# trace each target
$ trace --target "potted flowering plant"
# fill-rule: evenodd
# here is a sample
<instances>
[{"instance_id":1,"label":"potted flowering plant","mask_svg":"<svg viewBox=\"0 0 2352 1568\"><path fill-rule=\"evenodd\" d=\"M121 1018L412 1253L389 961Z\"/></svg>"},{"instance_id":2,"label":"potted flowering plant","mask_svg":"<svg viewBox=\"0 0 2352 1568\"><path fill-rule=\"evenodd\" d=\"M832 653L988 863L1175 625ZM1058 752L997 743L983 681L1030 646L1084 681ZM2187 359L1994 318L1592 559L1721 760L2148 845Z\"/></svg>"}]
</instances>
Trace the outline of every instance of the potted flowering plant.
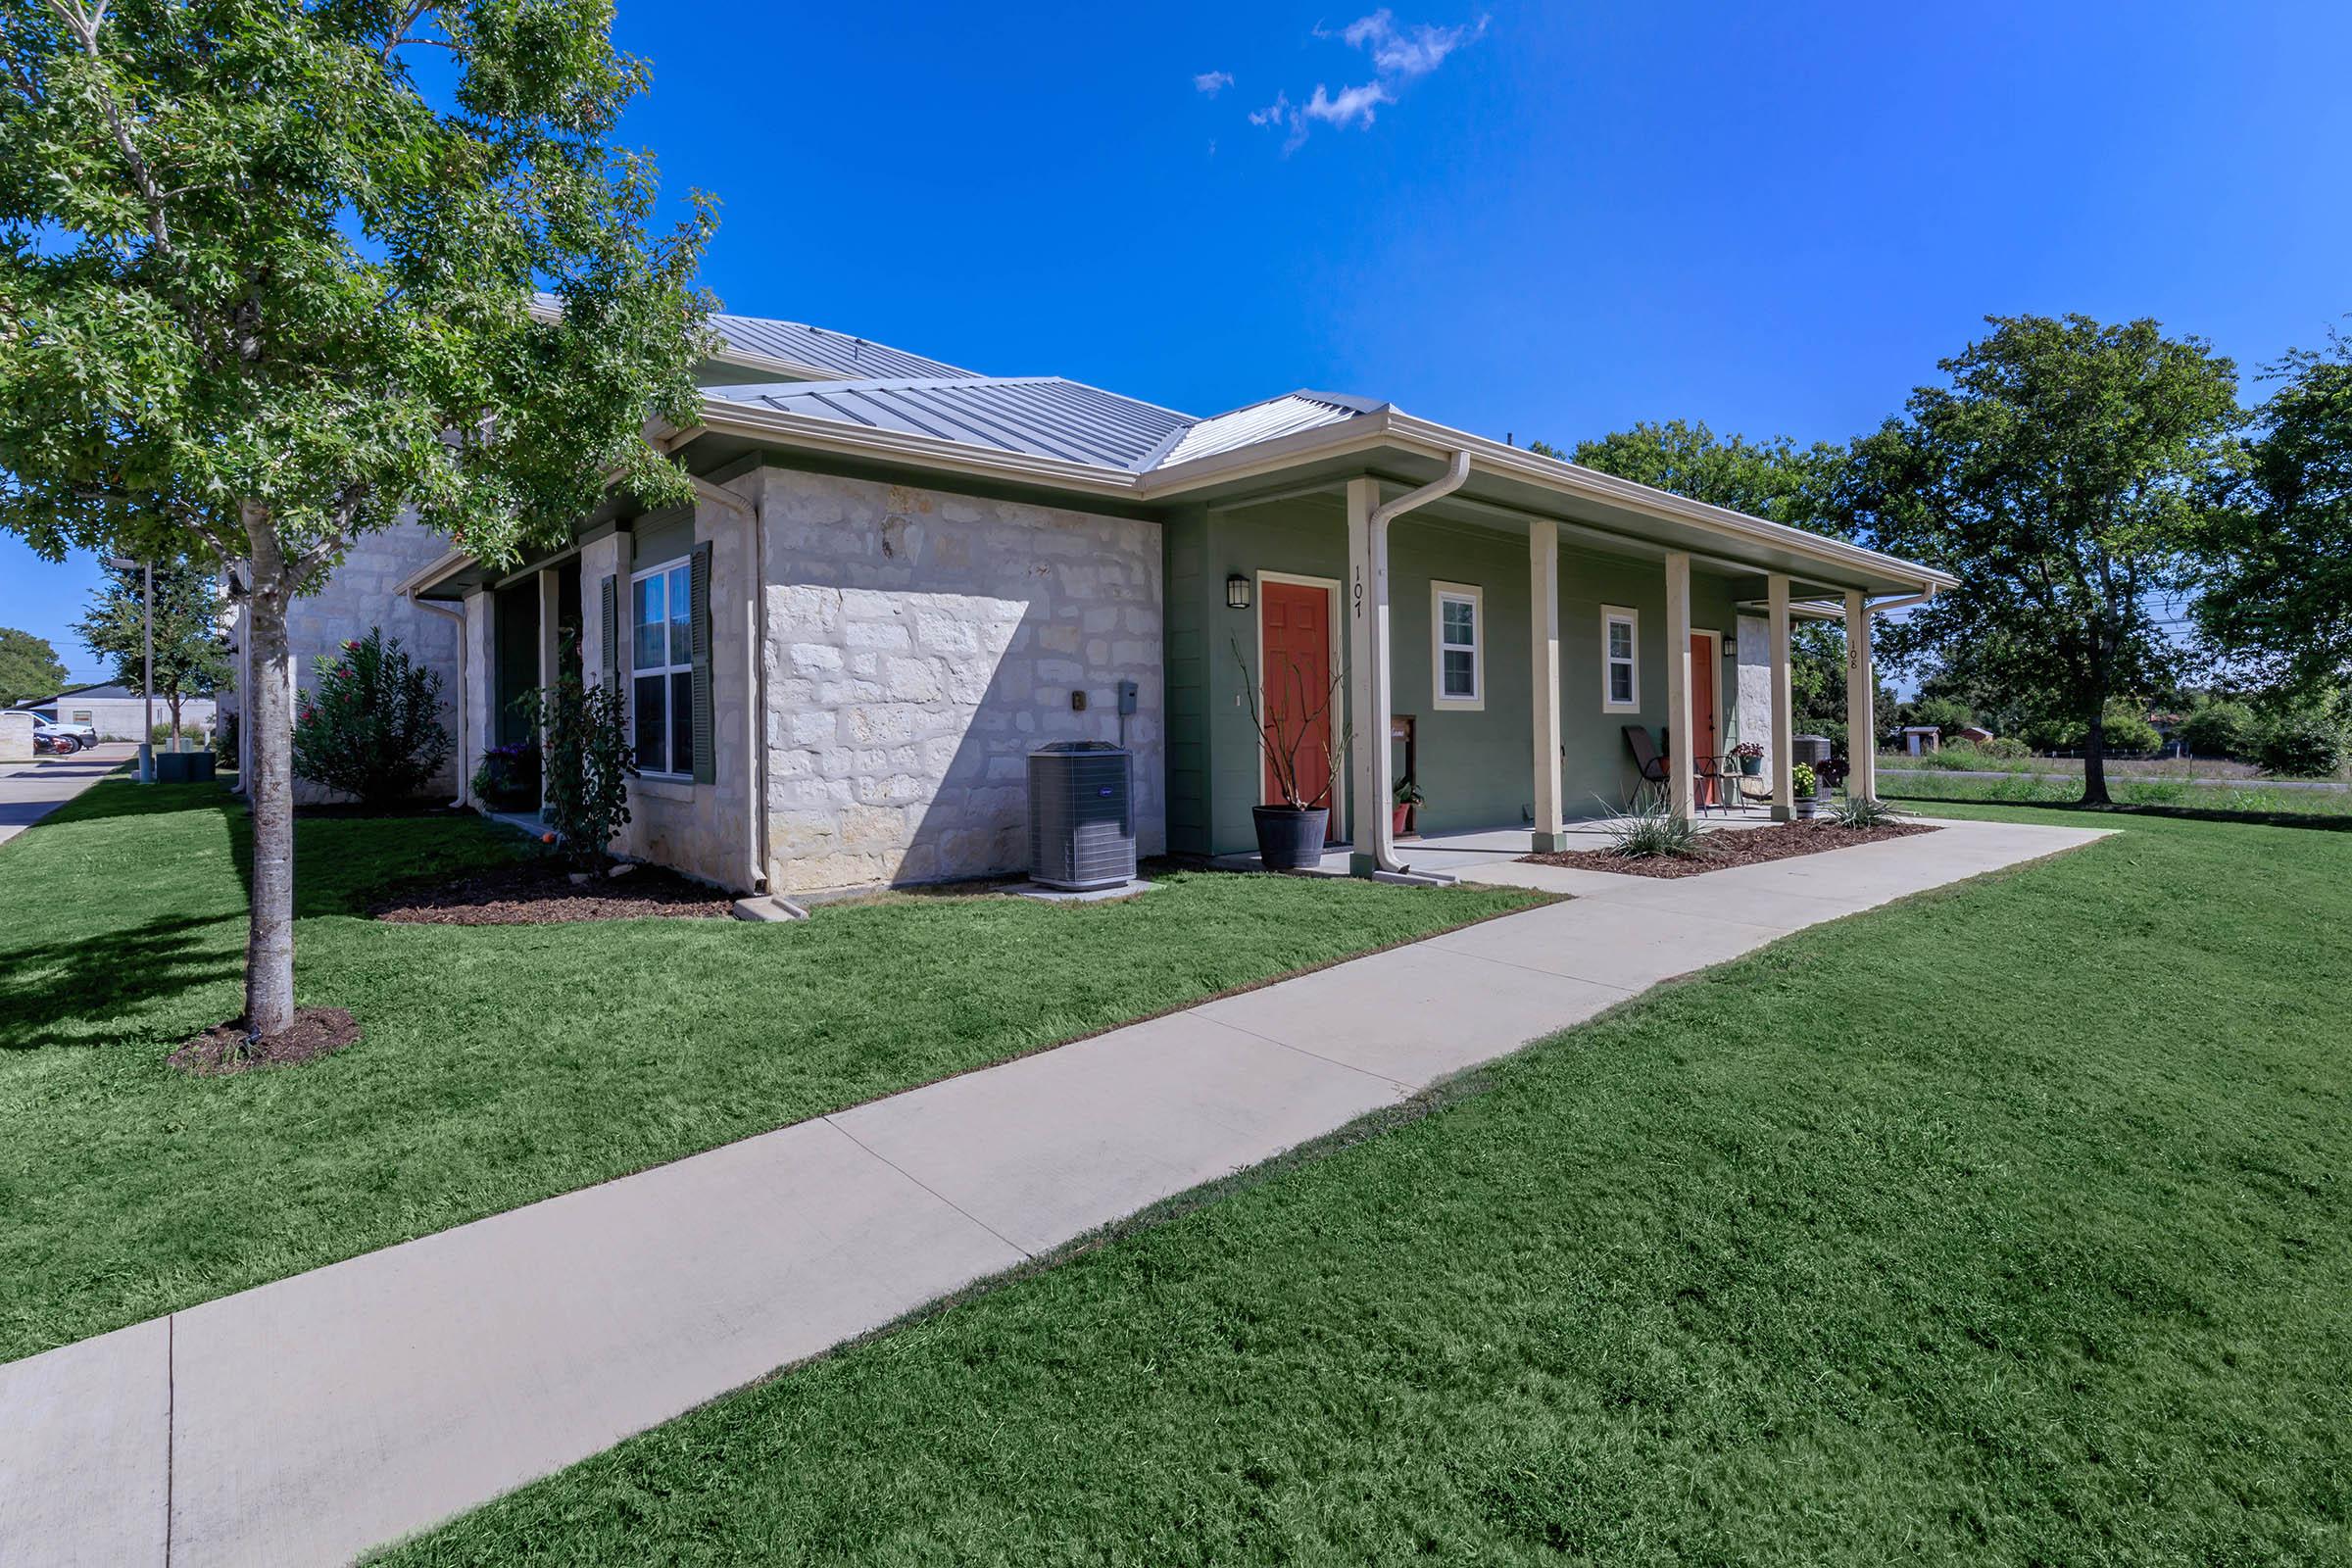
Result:
<instances>
[{"instance_id":1,"label":"potted flowering plant","mask_svg":"<svg viewBox=\"0 0 2352 1568\"><path fill-rule=\"evenodd\" d=\"M1791 770L1791 787L1794 812L1797 819L1810 820L1815 816L1819 804L1819 784L1817 774L1809 763L1796 763Z\"/></svg>"},{"instance_id":2,"label":"potted flowering plant","mask_svg":"<svg viewBox=\"0 0 2352 1568\"><path fill-rule=\"evenodd\" d=\"M1764 752L1761 742L1740 742L1733 748L1732 756L1737 759L1741 774L1750 777L1760 774Z\"/></svg>"},{"instance_id":3,"label":"potted flowering plant","mask_svg":"<svg viewBox=\"0 0 2352 1568\"><path fill-rule=\"evenodd\" d=\"M1415 782L1409 779L1399 779L1393 793L1393 834L1401 835L1409 832L1414 812L1425 798Z\"/></svg>"}]
</instances>

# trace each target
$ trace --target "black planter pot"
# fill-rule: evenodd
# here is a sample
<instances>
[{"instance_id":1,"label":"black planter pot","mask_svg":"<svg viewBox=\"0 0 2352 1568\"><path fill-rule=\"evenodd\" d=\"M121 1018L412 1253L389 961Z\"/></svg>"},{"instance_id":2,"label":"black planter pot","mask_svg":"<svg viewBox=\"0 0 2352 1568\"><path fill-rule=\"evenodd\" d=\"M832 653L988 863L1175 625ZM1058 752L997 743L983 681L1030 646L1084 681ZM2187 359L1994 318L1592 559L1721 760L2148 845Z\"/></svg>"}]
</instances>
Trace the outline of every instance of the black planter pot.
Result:
<instances>
[{"instance_id":1,"label":"black planter pot","mask_svg":"<svg viewBox=\"0 0 2352 1568\"><path fill-rule=\"evenodd\" d=\"M1270 870L1300 870L1318 865L1325 847L1329 815L1328 808L1298 808L1282 806L1260 806L1253 808L1253 822L1261 859Z\"/></svg>"},{"instance_id":2,"label":"black planter pot","mask_svg":"<svg viewBox=\"0 0 2352 1568\"><path fill-rule=\"evenodd\" d=\"M174 752L159 751L152 754L156 780L166 783L213 781L216 776L216 757L210 752Z\"/></svg>"}]
</instances>

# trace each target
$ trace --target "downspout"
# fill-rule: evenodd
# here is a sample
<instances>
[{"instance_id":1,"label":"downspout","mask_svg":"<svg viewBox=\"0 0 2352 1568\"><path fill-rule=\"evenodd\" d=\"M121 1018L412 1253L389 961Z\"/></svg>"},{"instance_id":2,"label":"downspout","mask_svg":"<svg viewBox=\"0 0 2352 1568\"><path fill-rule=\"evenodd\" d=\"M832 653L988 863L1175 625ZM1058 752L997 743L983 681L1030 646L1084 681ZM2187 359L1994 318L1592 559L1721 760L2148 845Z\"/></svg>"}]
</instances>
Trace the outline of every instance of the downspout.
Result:
<instances>
[{"instance_id":1,"label":"downspout","mask_svg":"<svg viewBox=\"0 0 2352 1568\"><path fill-rule=\"evenodd\" d=\"M449 616L457 622L459 678L456 700L458 745L457 752L457 794L451 803L453 808L462 808L470 805L468 772L466 765L467 759L466 695L468 688L467 643L468 639L467 616L464 608L420 599L413 587L407 596L414 607Z\"/></svg>"},{"instance_id":2,"label":"downspout","mask_svg":"<svg viewBox=\"0 0 2352 1568\"><path fill-rule=\"evenodd\" d=\"M1368 550L1380 568L1382 600L1387 601L1388 531L1392 522L1398 517L1454 492L1468 479L1472 456L1467 448L1453 451L1446 472L1438 479L1375 508L1367 520ZM1355 800L1350 803L1353 811L1377 811L1372 836L1376 871L1398 875L1408 869L1396 860L1393 833L1388 822L1389 803L1385 798L1374 802ZM1383 702L1378 715L1364 715L1367 724L1377 717L1380 733L1371 743L1386 748L1391 743L1387 732L1394 702ZM1382 660L1393 666L1393 652L1384 633L1381 649ZM1389 693L1388 670L1382 670L1379 690L1385 698Z\"/></svg>"}]
</instances>

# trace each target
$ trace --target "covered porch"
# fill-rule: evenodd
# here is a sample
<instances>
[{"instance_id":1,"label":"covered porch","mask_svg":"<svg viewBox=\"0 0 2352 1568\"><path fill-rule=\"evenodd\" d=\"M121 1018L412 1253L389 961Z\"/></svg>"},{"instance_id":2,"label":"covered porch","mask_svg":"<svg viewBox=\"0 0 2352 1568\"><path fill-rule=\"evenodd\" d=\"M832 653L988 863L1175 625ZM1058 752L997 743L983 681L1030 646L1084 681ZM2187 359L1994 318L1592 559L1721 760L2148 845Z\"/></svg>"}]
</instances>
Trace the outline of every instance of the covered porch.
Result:
<instances>
[{"instance_id":1,"label":"covered porch","mask_svg":"<svg viewBox=\"0 0 2352 1568\"><path fill-rule=\"evenodd\" d=\"M1457 455L1414 472L1360 473L1213 500L1169 523L1171 846L1221 859L1252 854L1250 809L1269 798L1253 707L1273 713L1283 690L1333 680L1341 689L1327 742L1338 767L1329 793L1333 846L1323 862L1363 875L1456 871L1479 858L1592 846L1592 818L1620 808L1650 783L1678 815L1725 823L1740 742L1763 753L1752 805L1728 814L1729 826L1794 816L1790 633L1806 617L1842 622L1848 646L1844 751L1854 763L1849 790L1873 795L1871 615L1933 590L1936 576L1866 550L1628 485L1606 501L1568 497L1477 468ZM1399 782L1424 801L1411 814L1418 838L1396 820ZM1590 483L1606 477L1530 459Z\"/></svg>"}]
</instances>

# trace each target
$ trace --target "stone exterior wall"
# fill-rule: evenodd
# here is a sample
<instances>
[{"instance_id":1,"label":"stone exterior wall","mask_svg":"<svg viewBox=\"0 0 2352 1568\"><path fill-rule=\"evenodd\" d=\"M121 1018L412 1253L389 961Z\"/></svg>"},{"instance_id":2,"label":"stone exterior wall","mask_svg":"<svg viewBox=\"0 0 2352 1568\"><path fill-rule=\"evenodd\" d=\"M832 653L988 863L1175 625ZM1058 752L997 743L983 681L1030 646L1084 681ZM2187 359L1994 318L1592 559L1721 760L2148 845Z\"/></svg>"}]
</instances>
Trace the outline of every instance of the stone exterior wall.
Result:
<instances>
[{"instance_id":1,"label":"stone exterior wall","mask_svg":"<svg viewBox=\"0 0 2352 1568\"><path fill-rule=\"evenodd\" d=\"M1139 710L1124 726L1132 752L1140 854L1165 850L1161 548L1157 523L778 468L760 470L765 566L766 791L770 887L783 893L1020 872L1027 866L1026 756L1049 740L1118 738L1117 682L1136 681ZM1087 694L1087 711L1072 710L1071 692Z\"/></svg>"},{"instance_id":2,"label":"stone exterior wall","mask_svg":"<svg viewBox=\"0 0 2352 1568\"><path fill-rule=\"evenodd\" d=\"M396 592L397 585L449 549L449 540L412 520L358 539L318 591L297 599L288 612L288 634L298 689L315 685L317 660L338 651L343 641L365 636L370 626L380 626L388 638L397 637L412 659L441 674L444 700L443 721L457 741L457 704L460 690L459 626L452 617L420 608ZM427 793L455 796L460 784L459 748L453 747L451 760L431 783ZM309 803L332 799L336 793L297 780L296 800ZM221 705L231 712L239 707L233 697ZM237 636L243 642L240 609Z\"/></svg>"},{"instance_id":3,"label":"stone exterior wall","mask_svg":"<svg viewBox=\"0 0 2352 1568\"><path fill-rule=\"evenodd\" d=\"M1764 749L1764 776L1772 777L1773 760L1769 619L1742 613L1737 622L1737 697L1736 711L1740 741L1759 743Z\"/></svg>"}]
</instances>

